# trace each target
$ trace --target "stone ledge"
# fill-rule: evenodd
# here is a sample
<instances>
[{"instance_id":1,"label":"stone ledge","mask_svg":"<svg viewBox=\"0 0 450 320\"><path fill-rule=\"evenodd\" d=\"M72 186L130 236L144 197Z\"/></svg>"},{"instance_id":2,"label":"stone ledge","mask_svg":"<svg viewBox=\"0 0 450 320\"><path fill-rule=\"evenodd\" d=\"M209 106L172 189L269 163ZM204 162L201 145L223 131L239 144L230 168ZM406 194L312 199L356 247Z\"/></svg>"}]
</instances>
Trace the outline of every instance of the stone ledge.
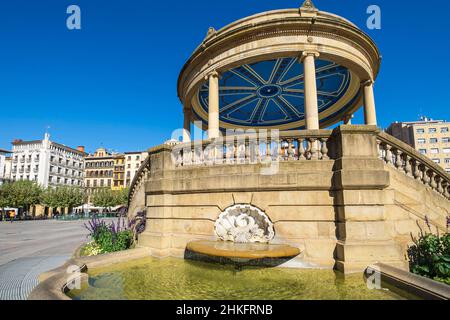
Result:
<instances>
[{"instance_id":1,"label":"stone ledge","mask_svg":"<svg viewBox=\"0 0 450 320\"><path fill-rule=\"evenodd\" d=\"M394 288L398 288L414 294L422 298L432 300L450 300L450 286L412 273L407 271L402 270L386 264L380 263L376 263L368 267L365 272L366 277L374 274L369 272L373 270L377 273L381 273L381 280Z\"/></svg>"},{"instance_id":2,"label":"stone ledge","mask_svg":"<svg viewBox=\"0 0 450 320\"><path fill-rule=\"evenodd\" d=\"M67 287L69 279L68 278L67 268L71 266L79 266L81 274L80 277L81 282L87 281L87 271L90 268L94 268L121 262L128 260L138 259L150 256L150 250L147 248L136 248L123 251L95 256L72 258L68 260L65 264L46 273L39 277L45 279L37 285L33 290L28 297L28 300L72 300L65 294L68 290ZM78 248L75 254L77 254Z\"/></svg>"}]
</instances>

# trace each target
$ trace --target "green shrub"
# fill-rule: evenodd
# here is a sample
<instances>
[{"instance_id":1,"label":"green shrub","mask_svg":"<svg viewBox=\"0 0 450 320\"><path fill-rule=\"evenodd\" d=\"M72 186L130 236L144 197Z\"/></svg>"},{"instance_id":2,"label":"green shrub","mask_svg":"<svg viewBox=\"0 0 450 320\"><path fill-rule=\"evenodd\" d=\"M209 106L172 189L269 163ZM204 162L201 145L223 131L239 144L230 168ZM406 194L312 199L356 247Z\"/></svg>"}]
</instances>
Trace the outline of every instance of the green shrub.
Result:
<instances>
[{"instance_id":1,"label":"green shrub","mask_svg":"<svg viewBox=\"0 0 450 320\"><path fill-rule=\"evenodd\" d=\"M94 216L91 221L85 226L90 232L90 236L93 241L98 247L98 248L92 245L91 251L102 253L106 253L119 251L128 249L132 247L134 243L134 238L133 233L120 217L116 224L113 222L108 225L102 220Z\"/></svg>"},{"instance_id":2,"label":"green shrub","mask_svg":"<svg viewBox=\"0 0 450 320\"><path fill-rule=\"evenodd\" d=\"M413 238L414 245L410 246L408 250L408 253L410 261L410 269L413 273L433 279L450 285L450 235L448 232L441 236L437 231L437 234L432 234L428 220L426 217L426 222L430 232L423 233L421 229L418 238Z\"/></svg>"},{"instance_id":3,"label":"green shrub","mask_svg":"<svg viewBox=\"0 0 450 320\"><path fill-rule=\"evenodd\" d=\"M98 245L95 241L91 241L84 246L81 251L81 256L93 256L104 253L102 249L99 244Z\"/></svg>"}]
</instances>

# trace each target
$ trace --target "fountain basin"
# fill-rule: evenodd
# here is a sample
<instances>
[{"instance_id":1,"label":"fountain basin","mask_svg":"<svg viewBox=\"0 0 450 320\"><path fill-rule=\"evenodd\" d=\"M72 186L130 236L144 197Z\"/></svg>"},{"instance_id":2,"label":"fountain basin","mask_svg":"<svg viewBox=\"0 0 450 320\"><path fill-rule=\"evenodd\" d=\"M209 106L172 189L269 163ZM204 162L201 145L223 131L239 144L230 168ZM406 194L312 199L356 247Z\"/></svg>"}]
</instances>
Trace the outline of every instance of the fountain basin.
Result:
<instances>
[{"instance_id":1,"label":"fountain basin","mask_svg":"<svg viewBox=\"0 0 450 320\"><path fill-rule=\"evenodd\" d=\"M301 252L298 248L283 244L251 243L239 243L223 241L217 241L199 240L189 242L186 247L185 254L185 259L226 264L260 266L266 266L270 267L279 265L299 255Z\"/></svg>"}]
</instances>

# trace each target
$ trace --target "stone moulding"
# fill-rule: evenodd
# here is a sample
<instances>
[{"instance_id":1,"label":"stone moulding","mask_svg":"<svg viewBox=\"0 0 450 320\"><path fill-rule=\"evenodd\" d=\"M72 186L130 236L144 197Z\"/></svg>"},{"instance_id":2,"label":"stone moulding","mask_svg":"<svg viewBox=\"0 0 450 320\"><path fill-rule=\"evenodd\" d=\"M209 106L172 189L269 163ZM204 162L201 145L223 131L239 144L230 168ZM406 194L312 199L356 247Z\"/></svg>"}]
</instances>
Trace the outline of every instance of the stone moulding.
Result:
<instances>
[{"instance_id":1,"label":"stone moulding","mask_svg":"<svg viewBox=\"0 0 450 320\"><path fill-rule=\"evenodd\" d=\"M267 243L274 238L275 233L273 225L268 216L259 209L249 204L238 204L228 208L220 214L214 225L216 234L221 240L242 243L256 242Z\"/></svg>"},{"instance_id":2,"label":"stone moulding","mask_svg":"<svg viewBox=\"0 0 450 320\"><path fill-rule=\"evenodd\" d=\"M397 288L413 294L427 300L450 300L450 286L400 269L381 263L376 263L368 267L365 272L366 277L376 276L380 276L383 283L388 285L394 292L396 287Z\"/></svg>"},{"instance_id":3,"label":"stone moulding","mask_svg":"<svg viewBox=\"0 0 450 320\"><path fill-rule=\"evenodd\" d=\"M80 272L80 280L82 283L88 280L87 271L92 268L100 267L136 259L144 258L150 256L150 250L147 248L137 248L118 252L87 257L77 257L79 254L79 250L75 251L74 257L65 262L65 264L55 269L49 271L39 276L40 282L37 287L35 287L28 297L28 300L72 300L66 294L69 290L68 285L71 281L69 277L68 268L78 267Z\"/></svg>"}]
</instances>

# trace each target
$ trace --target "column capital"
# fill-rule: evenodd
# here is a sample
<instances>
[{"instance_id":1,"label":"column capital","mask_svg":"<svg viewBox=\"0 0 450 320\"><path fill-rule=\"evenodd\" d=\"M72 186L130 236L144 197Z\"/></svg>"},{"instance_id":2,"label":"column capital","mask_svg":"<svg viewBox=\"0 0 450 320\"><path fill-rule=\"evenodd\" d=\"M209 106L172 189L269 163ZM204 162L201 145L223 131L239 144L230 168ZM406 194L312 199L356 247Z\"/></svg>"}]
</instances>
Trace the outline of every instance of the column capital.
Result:
<instances>
[{"instance_id":1,"label":"column capital","mask_svg":"<svg viewBox=\"0 0 450 320\"><path fill-rule=\"evenodd\" d=\"M300 62L301 62L308 56L313 56L314 58L318 58L320 55L321 54L317 51L309 50L311 51L303 51L299 57Z\"/></svg>"},{"instance_id":2,"label":"column capital","mask_svg":"<svg viewBox=\"0 0 450 320\"><path fill-rule=\"evenodd\" d=\"M209 80L210 77L214 77L219 78L220 76L220 74L215 70L214 70L210 72L205 76L205 80Z\"/></svg>"}]
</instances>

